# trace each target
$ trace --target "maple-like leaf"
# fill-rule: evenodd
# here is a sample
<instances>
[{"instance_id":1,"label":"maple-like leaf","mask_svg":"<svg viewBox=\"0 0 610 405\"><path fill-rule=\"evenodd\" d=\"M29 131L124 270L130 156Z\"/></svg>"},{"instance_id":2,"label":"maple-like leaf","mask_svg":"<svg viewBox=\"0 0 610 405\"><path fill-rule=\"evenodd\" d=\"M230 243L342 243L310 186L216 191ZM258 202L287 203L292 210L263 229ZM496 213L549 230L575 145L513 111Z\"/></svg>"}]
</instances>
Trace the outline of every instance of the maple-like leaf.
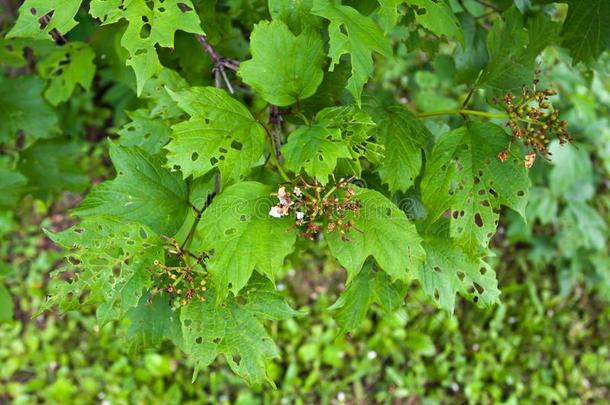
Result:
<instances>
[{"instance_id":1,"label":"maple-like leaf","mask_svg":"<svg viewBox=\"0 0 610 405\"><path fill-rule=\"evenodd\" d=\"M314 0L312 13L328 19L330 23L328 28L330 45L328 53L332 60L329 70L332 71L335 65L339 64L342 55L347 54L351 55L352 74L348 82L347 88L354 97L358 105L360 105L363 86L373 74L374 68L372 53L376 52L388 58L392 57L392 46L382 31L370 17L364 16L355 9L345 5L337 5L329 0Z\"/></svg>"},{"instance_id":2,"label":"maple-like leaf","mask_svg":"<svg viewBox=\"0 0 610 405\"><path fill-rule=\"evenodd\" d=\"M322 63L324 58L323 45L320 35L312 30L306 30L296 37L281 20L275 20L271 22L261 21L255 26L250 38L250 45L252 58L240 64L238 75L269 103L280 106L287 106L305 99L313 95L323 79Z\"/></svg>"},{"instance_id":3,"label":"maple-like leaf","mask_svg":"<svg viewBox=\"0 0 610 405\"><path fill-rule=\"evenodd\" d=\"M69 99L78 83L86 90L88 90L93 78L95 71L95 66L93 62L95 55L92 49L85 43L75 41L56 48L37 64L37 69L41 77L49 80L49 85L45 91L44 95L51 104L56 105Z\"/></svg>"},{"instance_id":4,"label":"maple-like leaf","mask_svg":"<svg viewBox=\"0 0 610 405\"><path fill-rule=\"evenodd\" d=\"M200 26L200 21L191 0L176 0L130 1L125 3L121 0L92 0L90 6L90 14L95 18L100 19L103 25L116 23L123 19L127 20L128 24L120 44L130 53L126 63L134 69L136 79L138 96L142 93L145 83L162 69L155 46L173 48L175 32L179 30L196 34L204 34Z\"/></svg>"},{"instance_id":5,"label":"maple-like leaf","mask_svg":"<svg viewBox=\"0 0 610 405\"><path fill-rule=\"evenodd\" d=\"M586 1L578 0L564 0L568 5L568 11L561 34L562 38L562 45L570 50L574 65L580 61L589 62L600 56L604 51L610 48L610 16L610 2L606 0L590 0Z\"/></svg>"},{"instance_id":6,"label":"maple-like leaf","mask_svg":"<svg viewBox=\"0 0 610 405\"><path fill-rule=\"evenodd\" d=\"M113 215L127 220L134 221L147 225L157 233L172 237L185 220L189 208L187 187L178 174L173 173L162 167L164 161L158 155L152 156L137 147L127 148L110 142L110 156L117 171L117 177L113 180L104 182L93 189L77 209L76 214L82 217L102 215Z\"/></svg>"},{"instance_id":7,"label":"maple-like leaf","mask_svg":"<svg viewBox=\"0 0 610 405\"><path fill-rule=\"evenodd\" d=\"M498 302L500 293L498 289L495 273L480 255L473 255L464 250L464 248L446 236L442 237L434 236L425 236L423 244L426 254L426 260L418 271L417 276L425 293L431 297L440 307L452 314L455 306L455 297L457 293L473 301L481 307L489 306Z\"/></svg>"},{"instance_id":8,"label":"maple-like leaf","mask_svg":"<svg viewBox=\"0 0 610 405\"><path fill-rule=\"evenodd\" d=\"M449 4L444 0L408 0L408 4L419 9L414 15L418 23L439 37L444 36L455 39L464 46L464 35L459 22Z\"/></svg>"},{"instance_id":9,"label":"maple-like leaf","mask_svg":"<svg viewBox=\"0 0 610 405\"><path fill-rule=\"evenodd\" d=\"M399 281L393 282L386 272L376 271L372 263L367 262L364 267L348 284L344 292L340 295L338 299L328 310L334 311L334 317L339 325L342 333L351 332L357 328L365 317L372 304L377 304L385 316L391 316L401 304L404 299L406 292L405 284Z\"/></svg>"},{"instance_id":10,"label":"maple-like leaf","mask_svg":"<svg viewBox=\"0 0 610 405\"><path fill-rule=\"evenodd\" d=\"M350 158L351 154L346 143L343 139L339 128L327 128L323 126L305 126L299 128L289 135L287 143L283 146L282 151L285 161L285 167L295 173L299 173L302 168L309 176L319 181L322 185L328 183L329 178L334 171L339 158Z\"/></svg>"},{"instance_id":11,"label":"maple-like leaf","mask_svg":"<svg viewBox=\"0 0 610 405\"><path fill-rule=\"evenodd\" d=\"M247 294L249 288L244 290L245 294L235 298L232 294L220 305L216 305L218 299L214 290L207 291L205 302L194 300L181 310L181 318L185 352L191 356L195 362L195 372L209 365L218 355L222 354L233 371L251 384L259 384L265 381L274 386L273 382L266 370L266 364L268 360L279 357L279 350L262 325L261 319L285 319L296 314L295 311L289 311L283 299L263 300L267 294L275 294L271 282L262 280L256 275L256 294Z\"/></svg>"},{"instance_id":12,"label":"maple-like leaf","mask_svg":"<svg viewBox=\"0 0 610 405\"><path fill-rule=\"evenodd\" d=\"M152 283L152 274L150 270L155 260L164 261L163 242L160 237L144 225L125 221L119 218L98 216L90 218L75 226L60 233L45 232L54 242L70 251L69 258L76 268L76 274L71 282L61 281L61 273L55 273L60 282L46 306L51 307L57 304L62 311L75 309L81 306L79 298L87 292L87 302L98 304L97 313L98 322L102 325L110 321L120 319L125 316L129 309L137 305L144 292Z\"/></svg>"},{"instance_id":13,"label":"maple-like leaf","mask_svg":"<svg viewBox=\"0 0 610 405\"><path fill-rule=\"evenodd\" d=\"M42 40L51 40L51 31L56 30L61 34L65 34L77 25L77 21L74 18L80 7L82 0L26 0L21 6L19 10L19 16L15 24L7 35L8 38L15 37L24 37ZM42 24L40 19L46 16L49 18L48 23Z\"/></svg>"},{"instance_id":14,"label":"maple-like leaf","mask_svg":"<svg viewBox=\"0 0 610 405\"><path fill-rule=\"evenodd\" d=\"M353 199L361 204L358 214L350 213L346 221L351 220L355 221L352 229L348 232L347 240L343 239L337 230L330 232L326 229L325 236L332 254L346 269L348 273L348 281L354 278L362 268L367 258L372 255L381 269L390 275L392 279L407 281L409 277L409 272L415 271L426 256L421 246L421 240L414 225L407 218L404 212L377 191L366 189L359 189Z\"/></svg>"},{"instance_id":15,"label":"maple-like leaf","mask_svg":"<svg viewBox=\"0 0 610 405\"><path fill-rule=\"evenodd\" d=\"M181 171L185 178L192 175L196 179L217 167L220 171L223 183L239 180L250 172L253 165L259 160L263 153L266 133L264 127L256 121L246 107L223 90L211 87L196 87L180 92L169 92L172 97L184 111L190 115L190 120L173 125L172 140L166 147L168 166Z\"/></svg>"},{"instance_id":16,"label":"maple-like leaf","mask_svg":"<svg viewBox=\"0 0 610 405\"><path fill-rule=\"evenodd\" d=\"M293 220L289 218L277 219L268 214L272 206L276 204L271 194L275 191L270 187L257 182L247 181L236 184L225 189L204 212L197 229L199 238L202 242L201 246L192 246L196 250L215 252L207 264L213 283L218 289L221 300L229 289L236 295L246 284L255 268L272 279L283 264L284 258L293 251L296 237Z\"/></svg>"},{"instance_id":17,"label":"maple-like leaf","mask_svg":"<svg viewBox=\"0 0 610 405\"><path fill-rule=\"evenodd\" d=\"M504 163L498 158L498 154L509 146L511 138L503 128L494 124L470 121L464 126L444 134L438 140L426 164L424 177L421 183L422 199L429 212L428 218L431 224L448 210L451 217L450 234L473 252L480 247L486 247L498 224L500 205L504 205L516 211L523 216L527 201L530 182L523 161L523 155L517 146L512 147Z\"/></svg>"}]
</instances>

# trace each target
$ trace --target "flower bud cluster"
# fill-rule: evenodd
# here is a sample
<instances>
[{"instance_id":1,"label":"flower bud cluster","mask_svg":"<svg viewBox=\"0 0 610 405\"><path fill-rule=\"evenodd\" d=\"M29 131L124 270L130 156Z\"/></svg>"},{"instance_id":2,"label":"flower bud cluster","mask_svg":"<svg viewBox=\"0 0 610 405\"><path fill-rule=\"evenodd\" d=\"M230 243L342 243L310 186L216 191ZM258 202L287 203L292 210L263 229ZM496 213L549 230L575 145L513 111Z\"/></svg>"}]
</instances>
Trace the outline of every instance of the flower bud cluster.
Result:
<instances>
[{"instance_id":1,"label":"flower bud cluster","mask_svg":"<svg viewBox=\"0 0 610 405\"><path fill-rule=\"evenodd\" d=\"M271 208L269 215L278 218L293 215L295 219L295 225L301 229L304 237L313 240L325 229L329 233L338 232L343 240L347 240L347 235L351 228L357 229L351 214L357 215L360 210L360 203L354 200L355 191L350 185L351 179L340 179L327 191L325 186L318 183L310 184L303 180L301 186L295 186L289 191L282 185L275 194L280 202Z\"/></svg>"}]
</instances>

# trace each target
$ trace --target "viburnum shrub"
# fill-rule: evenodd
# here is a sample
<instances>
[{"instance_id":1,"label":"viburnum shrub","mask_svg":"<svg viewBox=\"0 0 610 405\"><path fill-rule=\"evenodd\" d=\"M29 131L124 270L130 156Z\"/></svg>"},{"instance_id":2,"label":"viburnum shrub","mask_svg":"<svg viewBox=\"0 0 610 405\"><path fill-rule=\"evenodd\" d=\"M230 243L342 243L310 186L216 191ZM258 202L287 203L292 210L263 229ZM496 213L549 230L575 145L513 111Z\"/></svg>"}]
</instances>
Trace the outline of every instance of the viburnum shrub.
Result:
<instances>
[{"instance_id":1,"label":"viburnum shrub","mask_svg":"<svg viewBox=\"0 0 610 405\"><path fill-rule=\"evenodd\" d=\"M265 365L280 352L265 329L265 322L308 315L291 307L275 285L288 267L299 271L304 253L315 251L323 264L335 261L345 272L345 289L329 310L343 334L357 327L373 303L387 315L404 303L409 285L416 281L435 304L452 313L457 294L483 307L499 302L500 293L493 268L488 263L490 242L497 229L503 206L524 216L530 185L527 173L537 159L551 159L547 148L552 141L569 142L568 125L553 104L558 92L537 58L549 44L571 55L574 64L593 63L610 44L610 2L606 0L523 1L423 0L336 1L332 0L207 1L185 0L24 0L14 24L0 43L1 66L9 68L0 78L0 141L7 144L18 138L32 146L19 153L17 167L0 168L0 186L12 191L0 197L3 207L16 203L22 195L32 191L32 171L61 182L52 190L85 190L88 179L69 174L70 151L56 138L59 110L68 124L80 122L70 109L82 89L92 89L93 101L115 108L115 129L111 117L95 117L113 135L106 145L117 176L94 186L74 211L79 223L66 231L46 234L69 252L66 266L55 272L55 289L45 309L57 306L64 312L95 304L100 327L115 320L128 324L126 339L130 348L155 347L169 339L192 358L197 372L222 354L233 371L251 383L272 382ZM393 91L382 75L394 66L405 69L402 79L409 81L406 66L417 63L425 70L427 60L439 54L460 87L454 99L459 108L425 110L406 92ZM452 116L445 128L431 122L439 116Z\"/></svg>"}]
</instances>

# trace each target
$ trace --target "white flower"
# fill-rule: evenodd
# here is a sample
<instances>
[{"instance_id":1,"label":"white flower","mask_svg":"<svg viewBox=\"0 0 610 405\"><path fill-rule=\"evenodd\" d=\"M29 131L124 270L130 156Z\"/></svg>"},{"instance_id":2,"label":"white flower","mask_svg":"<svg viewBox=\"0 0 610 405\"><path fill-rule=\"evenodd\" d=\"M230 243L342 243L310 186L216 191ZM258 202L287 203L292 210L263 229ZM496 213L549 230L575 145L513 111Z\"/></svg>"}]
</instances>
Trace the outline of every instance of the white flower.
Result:
<instances>
[{"instance_id":1,"label":"white flower","mask_svg":"<svg viewBox=\"0 0 610 405\"><path fill-rule=\"evenodd\" d=\"M302 191L299 187L295 186L293 190L293 192L297 197L301 197L303 195Z\"/></svg>"},{"instance_id":2,"label":"white flower","mask_svg":"<svg viewBox=\"0 0 610 405\"><path fill-rule=\"evenodd\" d=\"M305 217L305 213L303 212L298 211L297 210L296 215L297 220L301 221Z\"/></svg>"},{"instance_id":3,"label":"white flower","mask_svg":"<svg viewBox=\"0 0 610 405\"><path fill-rule=\"evenodd\" d=\"M368 359L372 360L377 358L377 354L376 352L371 350L367 354Z\"/></svg>"},{"instance_id":4,"label":"white flower","mask_svg":"<svg viewBox=\"0 0 610 405\"><path fill-rule=\"evenodd\" d=\"M337 400L341 402L345 401L346 397L346 394L343 392L339 392L337 395Z\"/></svg>"},{"instance_id":5,"label":"white flower","mask_svg":"<svg viewBox=\"0 0 610 405\"><path fill-rule=\"evenodd\" d=\"M274 206L270 209L269 214L269 215L275 218L280 218L284 216L285 214L284 210L281 208L277 206Z\"/></svg>"}]
</instances>

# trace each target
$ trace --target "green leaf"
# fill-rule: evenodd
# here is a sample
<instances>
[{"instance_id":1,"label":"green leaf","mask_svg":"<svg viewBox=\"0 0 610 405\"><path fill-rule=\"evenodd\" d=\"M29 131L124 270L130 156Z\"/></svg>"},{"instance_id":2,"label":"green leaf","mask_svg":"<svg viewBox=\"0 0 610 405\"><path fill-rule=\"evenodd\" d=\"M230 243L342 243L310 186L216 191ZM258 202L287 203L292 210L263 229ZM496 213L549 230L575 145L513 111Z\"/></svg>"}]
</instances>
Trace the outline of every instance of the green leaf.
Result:
<instances>
[{"instance_id":1,"label":"green leaf","mask_svg":"<svg viewBox=\"0 0 610 405\"><path fill-rule=\"evenodd\" d=\"M354 201L359 201L361 206L357 214L351 214L346 220L354 220L354 227L348 233L347 240L343 240L337 231L331 232L325 231L325 236L332 254L346 269L348 273L348 282L352 280L362 268L367 258L372 255L380 267L394 279L407 281L409 277L408 271L416 271L424 257L424 252L421 246L421 240L414 225L407 218L405 214L389 200L377 191L365 189L359 189L354 197Z\"/></svg>"},{"instance_id":2,"label":"green leaf","mask_svg":"<svg viewBox=\"0 0 610 405\"><path fill-rule=\"evenodd\" d=\"M162 167L162 159L157 156L152 156L137 147L127 149L110 142L110 156L117 171L116 179L105 182L93 189L77 209L76 214L82 217L97 215L110 215L119 217L126 220L138 222L147 225L157 233L171 236L178 230L185 220L189 208L187 187L178 174L170 172Z\"/></svg>"},{"instance_id":3,"label":"green leaf","mask_svg":"<svg viewBox=\"0 0 610 405\"><path fill-rule=\"evenodd\" d=\"M261 319L267 319L277 321L285 320L297 316L304 315L304 313L295 310L287 303L283 295L277 290L272 282L266 277L254 271L245 288L240 293L240 297L246 299L243 307L256 316Z\"/></svg>"},{"instance_id":4,"label":"green leaf","mask_svg":"<svg viewBox=\"0 0 610 405\"><path fill-rule=\"evenodd\" d=\"M576 0L565 0L568 5L568 13L561 33L563 46L569 49L573 60L573 65L581 61L586 62L592 61L599 57L602 53L610 47L610 26L607 21L610 21L610 3L606 0L590 0L586 1Z\"/></svg>"},{"instance_id":5,"label":"green leaf","mask_svg":"<svg viewBox=\"0 0 610 405\"><path fill-rule=\"evenodd\" d=\"M181 108L191 116L190 120L173 125L172 140L166 147L168 166L181 171L185 178L191 175L195 178L202 176L215 168L219 168L223 183L239 180L248 174L254 164L258 162L264 150L266 133L262 125L256 121L246 107L223 90L211 87L197 87L184 91L175 93L170 91L171 95Z\"/></svg>"},{"instance_id":6,"label":"green leaf","mask_svg":"<svg viewBox=\"0 0 610 405\"><path fill-rule=\"evenodd\" d=\"M405 285L399 281L393 282L387 274L383 272L374 270L372 264L368 262L364 267L353 279L347 286L345 290L334 304L328 309L335 312L334 317L339 325L342 333L352 332L357 328L365 317L369 309L373 303L377 304L385 316L391 316L403 302L406 292Z\"/></svg>"},{"instance_id":7,"label":"green leaf","mask_svg":"<svg viewBox=\"0 0 610 405\"><path fill-rule=\"evenodd\" d=\"M527 201L530 183L520 150L514 144L505 163L497 157L498 153L508 147L511 139L504 129L494 124L471 121L464 126L444 134L438 140L426 164L425 173L421 183L422 199L429 212L429 222L433 223L449 209L451 217L450 234L472 251L476 251L480 247L486 247L498 224L500 204L511 208L523 216Z\"/></svg>"},{"instance_id":8,"label":"green leaf","mask_svg":"<svg viewBox=\"0 0 610 405\"><path fill-rule=\"evenodd\" d=\"M555 140L549 147L549 151L553 158L551 162L552 167L549 173L548 183L551 191L555 198L564 198L569 200L584 201L591 199L595 194L595 178L593 165L588 151L578 145L561 145Z\"/></svg>"},{"instance_id":9,"label":"green leaf","mask_svg":"<svg viewBox=\"0 0 610 405\"><path fill-rule=\"evenodd\" d=\"M252 59L241 63L238 73L245 83L258 93L269 103L280 106L287 106L308 98L315 93L323 78L323 71L322 67L324 56L322 39L316 31L306 30L296 37L281 20L275 20L271 22L261 21L255 26L250 38L250 43Z\"/></svg>"},{"instance_id":10,"label":"green leaf","mask_svg":"<svg viewBox=\"0 0 610 405\"><path fill-rule=\"evenodd\" d=\"M302 168L310 176L314 178L323 184L328 184L329 176L334 172L338 158L350 158L351 154L346 144L342 138L340 129L336 128L327 128L320 126L305 126L299 128L288 137L288 142L283 146L282 151L285 161L285 167L295 173L299 173Z\"/></svg>"},{"instance_id":11,"label":"green leaf","mask_svg":"<svg viewBox=\"0 0 610 405\"><path fill-rule=\"evenodd\" d=\"M395 104L391 105L377 105L371 108L371 113L377 125L377 141L384 146L384 157L378 165L378 171L383 183L388 184L391 193L398 191L405 191L412 186L422 167L422 150L433 137L429 130L410 112L402 105Z\"/></svg>"},{"instance_id":12,"label":"green leaf","mask_svg":"<svg viewBox=\"0 0 610 405\"><path fill-rule=\"evenodd\" d=\"M270 208L275 204L271 195L274 191L269 187L260 183L247 181L229 187L216 197L211 205L204 211L197 229L198 235L203 242L199 249L214 253L207 265L214 285L218 287L220 300L225 297L228 288L236 294L246 285L255 268L272 279L277 271L281 269L286 256L293 251L296 237L293 220L289 218L274 218L269 215Z\"/></svg>"},{"instance_id":13,"label":"green leaf","mask_svg":"<svg viewBox=\"0 0 610 405\"><path fill-rule=\"evenodd\" d=\"M178 346L182 348L182 337L181 324L179 318L179 314L172 309L168 298L161 293L153 297L149 296L143 296L136 307L130 309L127 316L131 322L129 326L125 337L130 351L134 352L149 348L159 348L161 344L164 340L168 339Z\"/></svg>"},{"instance_id":14,"label":"green leaf","mask_svg":"<svg viewBox=\"0 0 610 405\"><path fill-rule=\"evenodd\" d=\"M32 140L51 137L58 131L58 119L56 113L45 101L42 96L45 82L34 76L22 76L7 78L0 76L0 142L12 142L18 131L22 131L28 139Z\"/></svg>"},{"instance_id":15,"label":"green leaf","mask_svg":"<svg viewBox=\"0 0 610 405\"><path fill-rule=\"evenodd\" d=\"M14 311L12 298L9 292L4 285L0 283L0 323L8 321L13 319L13 315Z\"/></svg>"},{"instance_id":16,"label":"green leaf","mask_svg":"<svg viewBox=\"0 0 610 405\"><path fill-rule=\"evenodd\" d=\"M317 28L320 24L320 18L311 14L311 9L313 5L313 0L268 0L268 4L269 12L273 20L281 20L295 33L299 33L308 28Z\"/></svg>"},{"instance_id":17,"label":"green leaf","mask_svg":"<svg viewBox=\"0 0 610 405\"><path fill-rule=\"evenodd\" d=\"M125 125L117 132L120 135L119 142L122 146L129 147L137 146L144 150L150 154L155 154L161 151L163 147L170 140L171 128L167 123L158 117L151 117L151 115L145 108L131 112L126 113L132 121Z\"/></svg>"},{"instance_id":18,"label":"green leaf","mask_svg":"<svg viewBox=\"0 0 610 405\"><path fill-rule=\"evenodd\" d=\"M379 5L379 9L378 13L381 20L383 29L386 33L392 29L396 24L398 20L398 6L406 1L404 0L378 0Z\"/></svg>"},{"instance_id":19,"label":"green leaf","mask_svg":"<svg viewBox=\"0 0 610 405\"><path fill-rule=\"evenodd\" d=\"M343 5L336 5L329 0L314 0L313 14L329 19L329 55L332 60L329 70L332 71L335 65L339 64L342 55L347 54L351 55L352 74L348 82L347 88L354 97L358 105L360 105L363 86L373 74L374 68L372 53L377 52L388 58L392 57L392 46L381 30L370 17L363 16L358 11L351 7Z\"/></svg>"},{"instance_id":20,"label":"green leaf","mask_svg":"<svg viewBox=\"0 0 610 405\"><path fill-rule=\"evenodd\" d=\"M0 190L3 190L0 194L0 209L11 209L15 207L19 201L22 195L25 191L25 187L28 179L18 171L7 168L0 167Z\"/></svg>"},{"instance_id":21,"label":"green leaf","mask_svg":"<svg viewBox=\"0 0 610 405\"><path fill-rule=\"evenodd\" d=\"M128 20L128 26L121 40L121 45L130 53L126 63L134 69L137 83L137 95L141 94L146 82L162 69L155 46L173 48L175 32L179 30L196 34L203 34L198 17L191 0L156 0L147 2L143 1L130 1L123 5L123 0L91 0L90 13L94 18L100 19L103 25L115 23L123 19Z\"/></svg>"},{"instance_id":22,"label":"green leaf","mask_svg":"<svg viewBox=\"0 0 610 405\"><path fill-rule=\"evenodd\" d=\"M78 24L74 18L80 7L82 0L26 0L19 10L19 16L13 28L8 32L7 37L27 37L40 40L51 40L51 31L56 30L61 34L65 34ZM41 24L40 19L49 14L51 15L49 22L45 27Z\"/></svg>"},{"instance_id":23,"label":"green leaf","mask_svg":"<svg viewBox=\"0 0 610 405\"><path fill-rule=\"evenodd\" d=\"M532 83L536 58L545 47L556 40L558 36L560 25L551 21L549 17L541 13L529 20L526 30L523 23L523 17L514 6L503 14L503 18L497 19L487 37L487 46L489 54L489 63L481 75L480 82L498 91L519 90L524 86Z\"/></svg>"},{"instance_id":24,"label":"green leaf","mask_svg":"<svg viewBox=\"0 0 610 405\"><path fill-rule=\"evenodd\" d=\"M38 141L28 148L21 152L18 167L19 171L28 179L28 189L34 196L43 200L47 200L65 191L82 192L91 184L89 178L80 165L82 154L81 147L76 143L53 139L53 140Z\"/></svg>"},{"instance_id":25,"label":"green leaf","mask_svg":"<svg viewBox=\"0 0 610 405\"><path fill-rule=\"evenodd\" d=\"M444 36L455 39L464 47L464 35L459 21L448 4L443 0L408 0L409 5L419 8L415 13L416 22L439 37Z\"/></svg>"},{"instance_id":26,"label":"green leaf","mask_svg":"<svg viewBox=\"0 0 610 405\"><path fill-rule=\"evenodd\" d=\"M98 216L86 219L82 223L60 233L45 232L58 245L71 250L69 257L76 269L75 279L70 282L62 281L48 302L47 308L58 304L61 310L72 310L80 307L79 299L84 293L88 293L86 301L97 304L97 320L102 325L110 321L123 318L130 308L137 306L144 292L152 283L152 274L150 270L155 260L164 261L163 241L144 225L128 222L118 218ZM57 272L56 277L62 278Z\"/></svg>"},{"instance_id":27,"label":"green leaf","mask_svg":"<svg viewBox=\"0 0 610 405\"><path fill-rule=\"evenodd\" d=\"M95 70L95 66L93 62L95 55L93 51L87 44L80 42L69 42L68 44L54 49L43 59L37 64L37 70L42 78L49 80L49 85L45 91L44 96L51 104L56 105L69 99L78 83L86 90L88 90L93 78Z\"/></svg>"},{"instance_id":28,"label":"green leaf","mask_svg":"<svg viewBox=\"0 0 610 405\"><path fill-rule=\"evenodd\" d=\"M450 239L443 237L430 236L425 238L423 244L426 254L426 259L418 273L418 278L425 293L431 297L439 306L450 313L454 311L456 292L483 307L492 305L499 302L500 292L497 288L497 282L495 273L489 265L485 263L481 257L473 257Z\"/></svg>"},{"instance_id":29,"label":"green leaf","mask_svg":"<svg viewBox=\"0 0 610 405\"><path fill-rule=\"evenodd\" d=\"M232 370L251 384L259 384L265 381L274 386L273 381L266 371L266 362L279 356L279 350L259 320L260 311L251 309L276 306L278 302L266 304L262 302L254 305L252 296L241 297L239 302L246 300L245 304L238 303L234 296L230 295L222 305L215 305L218 299L214 290L209 290L205 302L194 300L181 310L182 328L186 353L190 355L195 361L195 373L211 364L219 354L223 354ZM283 309L268 308L266 312L275 313Z\"/></svg>"}]
</instances>

